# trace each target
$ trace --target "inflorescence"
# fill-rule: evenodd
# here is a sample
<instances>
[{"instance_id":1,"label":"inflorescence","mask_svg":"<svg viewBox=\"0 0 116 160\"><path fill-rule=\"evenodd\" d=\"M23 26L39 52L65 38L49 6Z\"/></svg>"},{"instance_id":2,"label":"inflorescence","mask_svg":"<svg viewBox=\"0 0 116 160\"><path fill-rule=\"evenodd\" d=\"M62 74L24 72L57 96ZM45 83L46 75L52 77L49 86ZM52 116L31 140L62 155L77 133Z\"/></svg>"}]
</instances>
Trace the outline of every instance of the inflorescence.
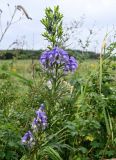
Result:
<instances>
[{"instance_id":1,"label":"inflorescence","mask_svg":"<svg viewBox=\"0 0 116 160\"><path fill-rule=\"evenodd\" d=\"M46 51L41 55L40 60L41 64L43 65L45 69L51 72L52 70L54 74L54 70L63 70L63 72L73 72L77 69L78 65L77 61L76 60L73 56L69 56L67 52L62 49L58 47L54 47L52 50ZM35 139L32 133L38 133L39 130L45 130L47 126L47 117L45 112L45 108L44 104L41 104L39 109L36 112L36 116L33 121L31 127L33 132L29 131L22 137L22 144L25 144L29 146L33 146L34 143L35 145Z\"/></svg>"},{"instance_id":2,"label":"inflorescence","mask_svg":"<svg viewBox=\"0 0 116 160\"><path fill-rule=\"evenodd\" d=\"M42 65L43 65L45 69L55 69L53 68L57 65L59 68L60 70L60 67L66 72L70 71L73 72L77 69L78 65L77 61L76 60L73 56L69 56L67 52L62 49L58 47L56 47L51 50L43 52L42 56L41 54L40 61Z\"/></svg>"},{"instance_id":3,"label":"inflorescence","mask_svg":"<svg viewBox=\"0 0 116 160\"><path fill-rule=\"evenodd\" d=\"M36 119L35 117L32 123L32 127L31 125L33 132L33 133L38 132L40 130L45 130L47 126L47 117L45 111L45 105L43 104L41 104L40 107L36 112ZM27 131L29 132L26 132L24 136L22 138L22 144L27 144L25 145L32 146L34 143L34 137L31 131Z\"/></svg>"}]
</instances>

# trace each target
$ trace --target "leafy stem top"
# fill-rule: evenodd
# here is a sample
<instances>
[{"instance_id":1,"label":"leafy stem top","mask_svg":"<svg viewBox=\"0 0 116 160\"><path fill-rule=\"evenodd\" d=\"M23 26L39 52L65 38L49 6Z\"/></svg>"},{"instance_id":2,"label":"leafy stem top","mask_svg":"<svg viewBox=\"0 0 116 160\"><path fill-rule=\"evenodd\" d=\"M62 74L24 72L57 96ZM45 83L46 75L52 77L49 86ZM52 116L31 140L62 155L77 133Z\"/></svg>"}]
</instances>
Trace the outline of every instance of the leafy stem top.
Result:
<instances>
[{"instance_id":1,"label":"leafy stem top","mask_svg":"<svg viewBox=\"0 0 116 160\"><path fill-rule=\"evenodd\" d=\"M46 14L45 18L42 19L41 22L44 26L45 27L45 31L42 35L44 38L45 36L46 41L47 39L49 43L50 41L50 45L49 47L50 49L56 46L60 46L62 39L63 32L62 23L63 13L62 15L59 11L59 6L55 6L53 11L50 7L45 9L45 14Z\"/></svg>"}]
</instances>

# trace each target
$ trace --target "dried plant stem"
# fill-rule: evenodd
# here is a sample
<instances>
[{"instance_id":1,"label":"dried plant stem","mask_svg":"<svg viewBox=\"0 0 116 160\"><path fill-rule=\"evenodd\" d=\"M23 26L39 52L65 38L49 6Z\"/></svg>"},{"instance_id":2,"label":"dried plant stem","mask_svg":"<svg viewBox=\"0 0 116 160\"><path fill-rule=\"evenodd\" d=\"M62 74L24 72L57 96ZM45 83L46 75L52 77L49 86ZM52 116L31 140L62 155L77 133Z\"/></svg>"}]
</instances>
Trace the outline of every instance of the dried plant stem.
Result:
<instances>
[{"instance_id":1,"label":"dried plant stem","mask_svg":"<svg viewBox=\"0 0 116 160\"><path fill-rule=\"evenodd\" d=\"M2 31L2 27L1 16L1 12L0 14L0 25L1 35L3 33Z\"/></svg>"},{"instance_id":2,"label":"dried plant stem","mask_svg":"<svg viewBox=\"0 0 116 160\"><path fill-rule=\"evenodd\" d=\"M103 65L102 67L103 63L103 60L102 55L105 53L106 41L108 34L107 32L103 40L100 54L100 76L99 83L100 87L99 85L100 89L100 93L101 95L102 85L102 69Z\"/></svg>"},{"instance_id":3,"label":"dried plant stem","mask_svg":"<svg viewBox=\"0 0 116 160\"><path fill-rule=\"evenodd\" d=\"M16 6L13 13L13 14L10 20L2 34L0 38L0 43L1 43L5 34L11 25L17 10Z\"/></svg>"},{"instance_id":4,"label":"dried plant stem","mask_svg":"<svg viewBox=\"0 0 116 160\"><path fill-rule=\"evenodd\" d=\"M1 11L0 16L0 27L1 31L0 42L1 43L7 31L12 24L16 23L21 20L21 16L18 20L19 21L16 21L13 23L14 18L16 14L16 12L17 10L22 11L23 11L23 12L27 19L33 20L31 19L33 18L29 17L29 16L25 10L21 5L17 5L19 6L15 6L15 8L10 20L7 24L7 25L4 30L3 32L2 28L1 17L2 10L0 10Z\"/></svg>"}]
</instances>

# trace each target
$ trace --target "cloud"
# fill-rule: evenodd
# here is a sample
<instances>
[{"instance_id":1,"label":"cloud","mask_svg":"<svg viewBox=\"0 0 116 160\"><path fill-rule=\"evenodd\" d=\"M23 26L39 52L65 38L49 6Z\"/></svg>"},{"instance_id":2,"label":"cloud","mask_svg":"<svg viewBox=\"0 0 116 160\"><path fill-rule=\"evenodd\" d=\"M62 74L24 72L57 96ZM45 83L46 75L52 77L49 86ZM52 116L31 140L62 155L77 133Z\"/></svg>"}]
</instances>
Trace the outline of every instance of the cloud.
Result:
<instances>
[{"instance_id":1,"label":"cloud","mask_svg":"<svg viewBox=\"0 0 116 160\"><path fill-rule=\"evenodd\" d=\"M95 23L97 29L102 28L102 32L101 37L99 35L99 41L101 41L102 37L105 33L107 29L112 27L112 25L116 25L116 17L115 19L116 12L115 8L116 4L116 0L29 0L0 0L0 8L4 10L4 15L2 20L3 26L4 28L6 24L9 17L12 12L15 5L21 5L25 8L27 12L33 19L34 20L30 21L26 19L12 26L7 33L4 38L4 40L1 45L0 48L7 48L8 45L9 47L9 43L13 41L18 37L25 35L29 45L27 46L32 46L32 37L34 33L35 37L34 35L35 43L35 49L41 48L46 46L46 43L41 35L44 29L40 21L44 16L44 12L45 8L49 6L53 8L54 5L58 5L60 6L60 10L64 15L64 20L63 18L64 23L69 23L73 20L78 20L84 13L86 16L86 20L84 28L89 28ZM10 5L10 11L8 8L7 3L11 4Z\"/></svg>"}]
</instances>

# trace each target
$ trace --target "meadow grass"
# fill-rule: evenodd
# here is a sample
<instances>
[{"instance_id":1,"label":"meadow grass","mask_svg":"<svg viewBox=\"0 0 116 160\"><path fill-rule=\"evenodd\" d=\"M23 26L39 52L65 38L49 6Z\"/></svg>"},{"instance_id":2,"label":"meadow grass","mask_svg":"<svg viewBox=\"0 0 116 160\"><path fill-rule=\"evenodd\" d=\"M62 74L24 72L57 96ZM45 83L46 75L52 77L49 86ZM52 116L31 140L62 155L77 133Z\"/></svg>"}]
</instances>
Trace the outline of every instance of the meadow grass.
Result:
<instances>
[{"instance_id":1,"label":"meadow grass","mask_svg":"<svg viewBox=\"0 0 116 160\"><path fill-rule=\"evenodd\" d=\"M114 81L109 81L111 74L107 75L111 72L112 71L114 75L115 70L111 70L110 66L107 64L108 69L104 70L103 79L105 82L102 86L104 95L101 96L99 92L99 66L100 68L99 60L89 60L84 61L80 63L78 61L78 68L74 74L70 73L64 78L64 82L70 82L68 83L62 83L62 86L60 86L60 89L65 89L65 84L69 84L69 86L74 86L74 89L70 99L70 90L67 90L69 88L66 88L66 95L65 94L61 97L59 97L60 101L59 102L60 105L52 103L55 98L55 94L52 96L51 92L47 90L46 83L44 84L43 82L45 78L39 70L40 66L38 60L34 60L34 67L31 60L0 60L0 72L1 80L0 78L1 88L1 93L0 98L4 100L1 104L5 109L7 117L12 127L11 131L15 129L21 131L21 136L18 132L19 139L23 134L29 127L31 120L32 122L33 113L35 113L35 108L39 106L37 105L44 100L50 110L51 104L53 108L47 113L50 120L55 117L56 119L55 124L50 121L52 125L49 131L50 132L50 136L56 134L58 129L61 131L64 126L64 119L67 118L66 126L70 128L70 122L74 131L72 129L67 132L76 134L75 139L71 136L67 138L68 140L68 144L72 146L72 141L77 148L83 148L87 151L85 154L78 151L74 154L82 154L79 156L85 156L85 157L89 155L89 146L80 146L83 144L78 144L78 141L89 142L92 146L92 150L91 157L95 157L94 154L98 155L102 148L103 153L102 158L106 154L109 146L110 142L106 142L108 134L113 135L116 133L112 129L115 123L115 119L112 115L114 108L113 109L114 102L112 97L114 96L112 88ZM98 142L101 137L98 133L98 131L106 136L99 144L97 152L94 143ZM62 110L61 115L58 113L53 116L52 112L55 111L58 106L61 107L67 108L67 110ZM25 79L30 80L32 85L27 85L23 80L23 76L25 81ZM58 121L60 116L62 126L58 128L55 125L60 125L56 123ZM7 78L2 78L2 72L11 76ZM107 116L105 108L109 109L109 103L112 110L109 111ZM14 126L14 120L16 124L20 123L19 128ZM35 77L33 80L33 70L33 66L35 71ZM18 138L13 141L15 146L17 147L16 144ZM1 125L6 128L8 133L8 127L5 125ZM113 154L113 149L111 145L110 149ZM18 152L23 148L18 147ZM58 138L62 138L59 133ZM6 141L6 136L4 141L4 137L2 142ZM7 153L4 149L2 153ZM60 91L59 89L57 95L59 95ZM107 101L108 104L107 107L105 101ZM77 133L77 127L80 128ZM2 130L3 134L4 134L4 127ZM12 145L11 148L6 150L12 150ZM20 152L20 156L24 155ZM104 74L106 74L107 77L104 77ZM104 101L103 97L107 98ZM12 116L16 117L13 120ZM102 129L99 127L105 127L103 129ZM102 130L106 131L105 134ZM112 63L116 63L113 60ZM112 92L108 92L110 89ZM102 112L103 109L104 115ZM4 121L4 118L1 120ZM101 123L102 120L103 126ZM11 97L13 94L13 98ZM49 104L50 102L50 108Z\"/></svg>"},{"instance_id":2,"label":"meadow grass","mask_svg":"<svg viewBox=\"0 0 116 160\"><path fill-rule=\"evenodd\" d=\"M0 60L0 68L2 67L4 70L4 66L5 67L12 70L13 71L18 73L25 77L25 75L28 79L28 77L31 78L32 76L32 60ZM86 72L92 69L94 70L96 68L98 60L87 60L83 62L78 64L78 70L77 72L84 74L88 73ZM39 60L34 60L34 66L37 66L39 64L38 61Z\"/></svg>"}]
</instances>

